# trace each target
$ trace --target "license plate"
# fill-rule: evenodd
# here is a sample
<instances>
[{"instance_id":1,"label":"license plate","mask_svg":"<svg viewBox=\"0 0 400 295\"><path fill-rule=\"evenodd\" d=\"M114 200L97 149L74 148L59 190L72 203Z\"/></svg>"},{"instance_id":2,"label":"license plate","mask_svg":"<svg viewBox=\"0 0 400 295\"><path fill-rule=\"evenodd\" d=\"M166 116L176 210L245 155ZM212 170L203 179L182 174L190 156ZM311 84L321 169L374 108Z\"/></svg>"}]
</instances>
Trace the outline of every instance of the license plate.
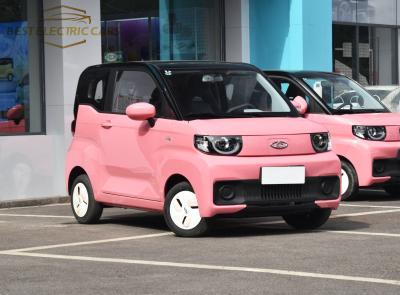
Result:
<instances>
[{"instance_id":1,"label":"license plate","mask_svg":"<svg viewBox=\"0 0 400 295\"><path fill-rule=\"evenodd\" d=\"M291 167L262 167L261 172L261 181L262 185L268 185L289 184L305 184L305 166L293 166Z\"/></svg>"}]
</instances>

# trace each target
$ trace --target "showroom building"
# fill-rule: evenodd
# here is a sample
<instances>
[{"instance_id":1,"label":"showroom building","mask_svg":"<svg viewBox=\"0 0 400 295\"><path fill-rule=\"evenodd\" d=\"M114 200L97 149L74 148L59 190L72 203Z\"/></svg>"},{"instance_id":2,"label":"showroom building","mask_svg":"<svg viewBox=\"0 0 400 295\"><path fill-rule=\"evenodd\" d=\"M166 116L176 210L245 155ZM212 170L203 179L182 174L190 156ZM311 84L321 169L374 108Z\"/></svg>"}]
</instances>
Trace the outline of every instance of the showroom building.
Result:
<instances>
[{"instance_id":1,"label":"showroom building","mask_svg":"<svg viewBox=\"0 0 400 295\"><path fill-rule=\"evenodd\" d=\"M64 158L72 137L71 130L72 112L77 82L81 72L90 65L120 61L156 60L219 60L249 62L266 69L311 70L335 71L344 73L365 84L377 84L386 85L399 83L399 54L400 0L80 0L0 0L0 201L66 196L64 180Z\"/></svg>"}]
</instances>

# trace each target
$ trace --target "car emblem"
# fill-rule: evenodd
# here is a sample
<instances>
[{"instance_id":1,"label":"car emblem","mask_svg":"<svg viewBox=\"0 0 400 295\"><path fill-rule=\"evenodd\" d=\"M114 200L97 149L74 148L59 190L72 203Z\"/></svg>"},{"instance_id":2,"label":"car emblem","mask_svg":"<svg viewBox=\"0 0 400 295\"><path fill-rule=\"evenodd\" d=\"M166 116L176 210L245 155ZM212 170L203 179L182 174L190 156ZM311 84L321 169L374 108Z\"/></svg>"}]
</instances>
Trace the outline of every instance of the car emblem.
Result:
<instances>
[{"instance_id":1,"label":"car emblem","mask_svg":"<svg viewBox=\"0 0 400 295\"><path fill-rule=\"evenodd\" d=\"M288 147L288 143L287 143L283 141L276 141L272 143L271 146L272 148L282 150L282 149L286 149Z\"/></svg>"}]
</instances>

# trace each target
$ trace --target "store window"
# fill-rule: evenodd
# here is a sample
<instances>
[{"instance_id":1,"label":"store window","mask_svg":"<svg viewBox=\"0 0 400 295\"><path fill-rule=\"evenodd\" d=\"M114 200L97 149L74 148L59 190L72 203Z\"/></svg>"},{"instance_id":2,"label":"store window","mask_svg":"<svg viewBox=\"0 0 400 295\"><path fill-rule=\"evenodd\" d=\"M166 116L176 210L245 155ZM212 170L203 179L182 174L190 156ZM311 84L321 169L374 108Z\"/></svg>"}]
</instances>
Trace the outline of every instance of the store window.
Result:
<instances>
[{"instance_id":1,"label":"store window","mask_svg":"<svg viewBox=\"0 0 400 295\"><path fill-rule=\"evenodd\" d=\"M398 4L399 0L333 0L333 21L338 22L345 22L356 23L371 24L396 25L397 16L396 9L399 9Z\"/></svg>"},{"instance_id":2,"label":"store window","mask_svg":"<svg viewBox=\"0 0 400 295\"><path fill-rule=\"evenodd\" d=\"M397 84L398 78L397 60L398 52L398 38L397 30L393 28L380 26L374 26L340 25L334 24L333 29L334 63L334 71L344 74L355 79L364 85L388 85Z\"/></svg>"},{"instance_id":3,"label":"store window","mask_svg":"<svg viewBox=\"0 0 400 295\"><path fill-rule=\"evenodd\" d=\"M222 0L105 0L101 0L103 62L137 61L144 60L223 60L222 23L223 19L222 12Z\"/></svg>"},{"instance_id":4,"label":"store window","mask_svg":"<svg viewBox=\"0 0 400 295\"><path fill-rule=\"evenodd\" d=\"M397 6L396 0L357 0L357 23L373 24L396 25L396 12Z\"/></svg>"},{"instance_id":5,"label":"store window","mask_svg":"<svg viewBox=\"0 0 400 295\"><path fill-rule=\"evenodd\" d=\"M357 22L357 1L355 0L333 0L333 21L338 22L353 22L353 23Z\"/></svg>"},{"instance_id":6,"label":"store window","mask_svg":"<svg viewBox=\"0 0 400 295\"><path fill-rule=\"evenodd\" d=\"M42 75L42 38L38 32L42 12L41 1L16 0L14 1L2 1L0 12L0 135L31 134L40 134L43 130Z\"/></svg>"}]
</instances>

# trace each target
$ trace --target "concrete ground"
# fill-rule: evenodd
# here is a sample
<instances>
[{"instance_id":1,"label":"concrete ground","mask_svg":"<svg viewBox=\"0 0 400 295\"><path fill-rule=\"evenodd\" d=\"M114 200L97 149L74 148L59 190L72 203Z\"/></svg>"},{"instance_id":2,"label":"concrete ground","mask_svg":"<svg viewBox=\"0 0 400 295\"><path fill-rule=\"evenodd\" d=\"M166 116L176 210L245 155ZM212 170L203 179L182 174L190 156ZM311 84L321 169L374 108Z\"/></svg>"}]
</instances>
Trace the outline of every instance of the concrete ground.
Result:
<instances>
[{"instance_id":1,"label":"concrete ground","mask_svg":"<svg viewBox=\"0 0 400 295\"><path fill-rule=\"evenodd\" d=\"M159 294L400 294L400 198L391 198L380 192L362 192L357 200L343 204L330 221L318 231L300 232L289 228L278 218L267 218L232 220L218 220L209 236L196 239L177 238L168 231L162 217L156 214L120 209L106 209L100 224L87 226L77 224L72 216L70 206L61 204L37 207L9 209L0 209L0 294Z\"/></svg>"}]
</instances>

